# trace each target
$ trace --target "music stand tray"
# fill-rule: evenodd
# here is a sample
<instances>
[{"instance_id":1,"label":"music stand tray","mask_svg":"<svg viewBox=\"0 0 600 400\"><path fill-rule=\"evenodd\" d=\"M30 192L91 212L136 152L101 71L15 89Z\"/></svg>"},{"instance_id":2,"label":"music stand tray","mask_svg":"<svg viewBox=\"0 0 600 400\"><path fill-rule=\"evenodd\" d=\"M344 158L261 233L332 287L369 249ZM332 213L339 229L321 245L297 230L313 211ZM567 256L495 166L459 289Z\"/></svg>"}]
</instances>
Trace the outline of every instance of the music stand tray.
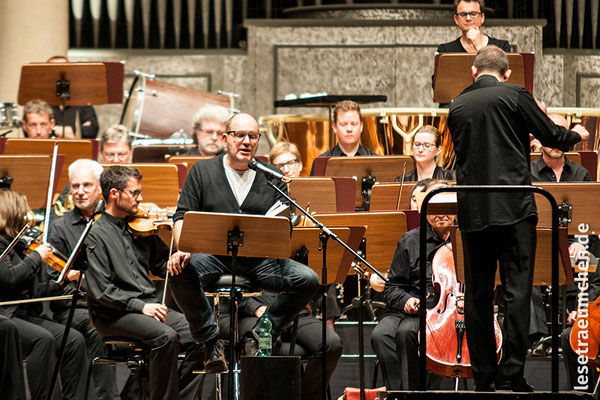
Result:
<instances>
[{"instance_id":1,"label":"music stand tray","mask_svg":"<svg viewBox=\"0 0 600 400\"><path fill-rule=\"evenodd\" d=\"M455 98L466 88L470 86L473 82L471 67L475 58L476 54L466 53L439 53L435 55L434 80L434 102L442 104L448 104ZM531 93L533 93L534 53L507 53L510 68L512 72L509 82L523 86Z\"/></svg>"},{"instance_id":2,"label":"music stand tray","mask_svg":"<svg viewBox=\"0 0 600 400\"><path fill-rule=\"evenodd\" d=\"M284 217L270 217L242 214L197 212L189 211L185 215L178 248L182 251L192 253L203 253L224 256L231 255L227 245L229 232L238 231L242 233L242 242L239 246L238 256L245 257L274 258L289 258L291 253L290 228L289 220Z\"/></svg>"},{"instance_id":3,"label":"music stand tray","mask_svg":"<svg viewBox=\"0 0 600 400\"><path fill-rule=\"evenodd\" d=\"M311 227L298 227L293 229L292 240L292 256L305 248L308 252L308 266L319 275L319 279L322 283L321 275L323 261L321 252L318 250L321 245L319 235L321 231L317 228ZM344 282L354 258L350 253L335 242L338 245L328 246L327 251L327 284ZM365 227L354 226L352 227L330 228L330 230L351 247L355 252L358 248L361 240L365 232Z\"/></svg>"}]
</instances>

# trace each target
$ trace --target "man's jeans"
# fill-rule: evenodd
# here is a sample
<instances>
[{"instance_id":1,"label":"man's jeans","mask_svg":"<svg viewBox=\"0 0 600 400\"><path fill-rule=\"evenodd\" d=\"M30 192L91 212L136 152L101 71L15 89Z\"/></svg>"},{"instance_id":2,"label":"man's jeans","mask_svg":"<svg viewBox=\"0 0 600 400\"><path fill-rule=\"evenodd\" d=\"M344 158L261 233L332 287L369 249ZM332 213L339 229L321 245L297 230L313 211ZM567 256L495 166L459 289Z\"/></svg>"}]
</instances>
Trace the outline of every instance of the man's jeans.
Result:
<instances>
[{"instance_id":1,"label":"man's jeans","mask_svg":"<svg viewBox=\"0 0 600 400\"><path fill-rule=\"evenodd\" d=\"M272 333L274 337L279 336L287 324L292 321L297 313L305 307L319 286L319 280L317 274L307 266L289 259L266 259L237 257L236 275L244 276L263 289L279 293L274 302L270 304L266 311L269 315L272 325ZM231 273L231 257L216 256L203 254L192 254L189 265L185 267L182 273L173 277L170 282L175 301L184 313L190 325L192 335L198 343L215 338L218 334L218 329L212 308L205 295L203 288L208 286L222 275Z\"/></svg>"}]
</instances>

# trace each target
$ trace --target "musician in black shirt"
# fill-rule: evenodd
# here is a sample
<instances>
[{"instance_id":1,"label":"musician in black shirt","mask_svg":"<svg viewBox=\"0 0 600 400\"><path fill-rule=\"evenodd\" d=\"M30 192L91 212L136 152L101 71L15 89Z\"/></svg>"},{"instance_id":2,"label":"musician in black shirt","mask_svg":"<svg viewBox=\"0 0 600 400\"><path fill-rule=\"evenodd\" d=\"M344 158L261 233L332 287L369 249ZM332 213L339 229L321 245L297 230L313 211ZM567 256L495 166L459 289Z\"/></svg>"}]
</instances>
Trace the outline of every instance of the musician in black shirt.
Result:
<instances>
[{"instance_id":1,"label":"musician in black shirt","mask_svg":"<svg viewBox=\"0 0 600 400\"><path fill-rule=\"evenodd\" d=\"M511 49L508 41L496 39L483 34L481 28L485 20L485 15L484 11L485 7L484 0L455 0L453 6L454 16L454 20L456 24L462 32L462 36L451 42L440 45L437 50L438 53L475 53L486 45L494 45L507 52Z\"/></svg>"},{"instance_id":2,"label":"musician in black shirt","mask_svg":"<svg viewBox=\"0 0 600 400\"><path fill-rule=\"evenodd\" d=\"M116 165L104 171L101 176L102 195L106 201L106 209L95 223L86 241L89 268L86 273L89 290L88 306L93 324L102 336L121 336L135 339L150 347L149 364L149 379L151 399L177 399L182 391L187 391L195 381L192 374L193 369L201 369L199 350L195 345L188 324L183 315L161 304L154 284L149 275L164 276L169 249L157 236L136 237L128 230L127 217L135 214L142 199L141 175L137 169ZM188 352L181 366L178 380L178 355L182 349Z\"/></svg>"}]
</instances>

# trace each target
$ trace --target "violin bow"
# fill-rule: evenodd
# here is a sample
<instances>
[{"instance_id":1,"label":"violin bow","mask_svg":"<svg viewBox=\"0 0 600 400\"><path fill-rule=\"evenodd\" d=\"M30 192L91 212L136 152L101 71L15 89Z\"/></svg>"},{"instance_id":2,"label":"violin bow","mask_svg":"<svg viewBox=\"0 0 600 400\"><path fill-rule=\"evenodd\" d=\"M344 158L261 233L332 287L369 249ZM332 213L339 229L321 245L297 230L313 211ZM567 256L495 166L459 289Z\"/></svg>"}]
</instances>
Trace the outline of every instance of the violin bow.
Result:
<instances>
[{"instance_id":1,"label":"violin bow","mask_svg":"<svg viewBox=\"0 0 600 400\"><path fill-rule=\"evenodd\" d=\"M2 253L0 256L0 263L15 246L20 239L25 235L30 226L28 222L19 232L4 251Z\"/></svg>"},{"instance_id":2,"label":"violin bow","mask_svg":"<svg viewBox=\"0 0 600 400\"><path fill-rule=\"evenodd\" d=\"M169 274L168 270L166 271L165 280L163 294L161 304L164 306L166 302L166 296L168 288L168 284ZM169 260L173 253L174 237L174 222L171 229L171 237L169 249ZM179 199L181 192L181 188L178 194L178 196L177 203Z\"/></svg>"},{"instance_id":3,"label":"violin bow","mask_svg":"<svg viewBox=\"0 0 600 400\"><path fill-rule=\"evenodd\" d=\"M400 208L400 204L403 187L405 174L406 166L406 162L404 162L403 167L402 175L401 184L398 197L396 206L396 210L399 210Z\"/></svg>"},{"instance_id":4,"label":"violin bow","mask_svg":"<svg viewBox=\"0 0 600 400\"><path fill-rule=\"evenodd\" d=\"M42 243L43 244L47 243L49 225L50 219L50 215L52 204L52 197L55 177L56 171L56 166L58 150L58 140L54 144L52 160L51 170L47 195L46 211L45 212L43 232Z\"/></svg>"}]
</instances>

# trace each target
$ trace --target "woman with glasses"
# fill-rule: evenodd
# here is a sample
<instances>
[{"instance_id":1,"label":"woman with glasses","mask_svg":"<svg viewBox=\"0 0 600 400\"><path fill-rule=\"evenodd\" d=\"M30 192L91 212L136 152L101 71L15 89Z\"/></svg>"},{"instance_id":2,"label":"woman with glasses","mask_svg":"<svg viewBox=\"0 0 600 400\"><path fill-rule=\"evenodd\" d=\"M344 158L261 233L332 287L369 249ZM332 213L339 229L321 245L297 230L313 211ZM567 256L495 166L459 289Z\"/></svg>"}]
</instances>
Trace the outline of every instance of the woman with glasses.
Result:
<instances>
[{"instance_id":1,"label":"woman with glasses","mask_svg":"<svg viewBox=\"0 0 600 400\"><path fill-rule=\"evenodd\" d=\"M455 175L454 171L445 169L437 165L436 161L438 156L441 152L441 143L442 139L441 134L436 128L430 125L425 125L419 129L413 137L412 142L413 157L416 168L405 175L403 180L401 176L396 177L395 181L415 182L429 178L434 179L455 180Z\"/></svg>"},{"instance_id":2,"label":"woman with glasses","mask_svg":"<svg viewBox=\"0 0 600 400\"><path fill-rule=\"evenodd\" d=\"M279 142L272 147L269 156L269 162L278 168L289 178L299 177L303 168L303 165L299 151L295 144L287 142Z\"/></svg>"},{"instance_id":3,"label":"woman with glasses","mask_svg":"<svg viewBox=\"0 0 600 400\"><path fill-rule=\"evenodd\" d=\"M510 46L508 41L497 39L483 34L481 27L485 20L485 16L484 12L485 6L484 0L455 0L453 4L454 20L456 24L462 32L462 36L451 42L440 45L437 50L438 53L475 53L484 46L493 45L499 47L506 52L510 52Z\"/></svg>"}]
</instances>

